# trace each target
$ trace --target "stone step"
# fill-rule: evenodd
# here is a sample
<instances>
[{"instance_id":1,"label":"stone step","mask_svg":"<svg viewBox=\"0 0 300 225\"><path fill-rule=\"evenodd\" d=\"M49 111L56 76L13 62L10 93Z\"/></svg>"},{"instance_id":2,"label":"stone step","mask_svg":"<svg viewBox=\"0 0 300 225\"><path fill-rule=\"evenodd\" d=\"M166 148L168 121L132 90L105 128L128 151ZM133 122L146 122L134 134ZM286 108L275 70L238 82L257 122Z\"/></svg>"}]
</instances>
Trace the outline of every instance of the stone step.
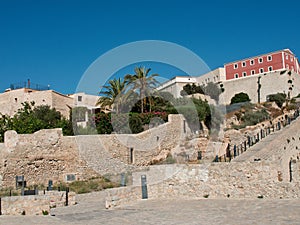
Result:
<instances>
[{"instance_id":1,"label":"stone step","mask_svg":"<svg viewBox=\"0 0 300 225\"><path fill-rule=\"evenodd\" d=\"M280 139L282 135L282 133L295 126L299 126L300 121L299 120L299 119L294 120L289 126L284 127L280 130L273 133L272 133L264 138L259 142L247 149L248 150L235 158L231 160L234 162L238 162L253 161L258 159L261 160L270 160L276 155L283 155L285 150L282 148L277 148L271 147L271 143L276 140Z\"/></svg>"}]
</instances>

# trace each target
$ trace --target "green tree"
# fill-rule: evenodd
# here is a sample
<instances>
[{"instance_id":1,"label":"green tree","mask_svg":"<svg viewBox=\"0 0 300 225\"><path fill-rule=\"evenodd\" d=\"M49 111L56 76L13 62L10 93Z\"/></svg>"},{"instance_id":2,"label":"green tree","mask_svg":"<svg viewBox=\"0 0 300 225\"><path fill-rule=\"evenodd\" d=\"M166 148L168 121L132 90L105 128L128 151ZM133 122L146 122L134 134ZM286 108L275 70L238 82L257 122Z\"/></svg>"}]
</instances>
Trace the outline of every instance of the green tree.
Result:
<instances>
[{"instance_id":1,"label":"green tree","mask_svg":"<svg viewBox=\"0 0 300 225\"><path fill-rule=\"evenodd\" d=\"M220 94L224 91L224 88L223 87L221 88L216 84L212 82L208 82L206 86L202 86L202 90L204 91L205 95L207 95L211 97L213 99L218 103Z\"/></svg>"},{"instance_id":2,"label":"green tree","mask_svg":"<svg viewBox=\"0 0 300 225\"><path fill-rule=\"evenodd\" d=\"M144 131L142 122L140 117L139 114L133 113L131 113L130 116L129 120L129 124L131 132L135 134Z\"/></svg>"},{"instance_id":3,"label":"green tree","mask_svg":"<svg viewBox=\"0 0 300 225\"><path fill-rule=\"evenodd\" d=\"M283 104L286 100L286 96L287 97L285 93L276 93L278 94L273 94L268 96L268 100L272 102L273 100L277 105L277 106L281 108Z\"/></svg>"},{"instance_id":4,"label":"green tree","mask_svg":"<svg viewBox=\"0 0 300 225\"><path fill-rule=\"evenodd\" d=\"M235 94L231 99L231 103L229 104L232 104L244 102L249 102L251 101L248 95L249 94L243 93L245 92L241 92L237 94Z\"/></svg>"},{"instance_id":5,"label":"green tree","mask_svg":"<svg viewBox=\"0 0 300 225\"><path fill-rule=\"evenodd\" d=\"M99 94L102 95L97 102L97 105L101 105L99 106L104 107L108 106L108 107L113 109L116 113L120 113L122 109L121 108L124 103L125 90L126 86L126 81L125 81L120 78L116 79L115 77L114 79L109 81L107 85L103 86L103 88L100 92Z\"/></svg>"},{"instance_id":6,"label":"green tree","mask_svg":"<svg viewBox=\"0 0 300 225\"><path fill-rule=\"evenodd\" d=\"M125 80L129 82L127 83L131 86L132 90L136 91L139 95L139 99L141 100L141 113L145 112L144 111L144 106L146 103L146 96L151 94L151 93L154 89L159 83L156 79L155 77L159 76L157 75L159 74L150 74L148 73L152 70L150 68L140 67L136 67L134 70L135 74L129 74L125 76ZM151 110L151 101L150 103L150 112Z\"/></svg>"},{"instance_id":7,"label":"green tree","mask_svg":"<svg viewBox=\"0 0 300 225\"><path fill-rule=\"evenodd\" d=\"M191 84L187 84L184 86L182 91L180 92L181 96L189 95L198 93L203 94L204 94L204 92L201 86L197 85L194 82L191 86Z\"/></svg>"},{"instance_id":8,"label":"green tree","mask_svg":"<svg viewBox=\"0 0 300 225\"><path fill-rule=\"evenodd\" d=\"M11 118L5 115L0 114L0 142L3 142L4 140L4 133L8 130L9 130L13 129L13 125L12 120Z\"/></svg>"},{"instance_id":9,"label":"green tree","mask_svg":"<svg viewBox=\"0 0 300 225\"><path fill-rule=\"evenodd\" d=\"M101 112L96 115L95 118L96 127L98 134L111 134L113 130L113 128L111 122L111 113L107 113Z\"/></svg>"},{"instance_id":10,"label":"green tree","mask_svg":"<svg viewBox=\"0 0 300 225\"><path fill-rule=\"evenodd\" d=\"M25 102L21 104L23 107L19 109L17 113L11 118L7 116L1 115L0 120L0 141L3 142L4 132L8 130L14 130L20 134L30 134L42 129L62 128L65 135L73 135L72 129L72 125L71 121L63 117L60 112L56 111L56 109L52 109L47 105L43 105L35 107L35 103L33 102L27 103L29 102Z\"/></svg>"}]
</instances>

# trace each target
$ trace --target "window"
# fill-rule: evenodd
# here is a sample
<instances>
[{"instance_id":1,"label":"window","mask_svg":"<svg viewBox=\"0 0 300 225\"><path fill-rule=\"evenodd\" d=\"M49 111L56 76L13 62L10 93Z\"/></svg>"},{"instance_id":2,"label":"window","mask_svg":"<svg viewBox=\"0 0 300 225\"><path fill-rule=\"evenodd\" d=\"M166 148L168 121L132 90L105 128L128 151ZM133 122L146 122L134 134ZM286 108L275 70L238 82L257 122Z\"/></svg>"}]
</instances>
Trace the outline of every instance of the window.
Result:
<instances>
[{"instance_id":1,"label":"window","mask_svg":"<svg viewBox=\"0 0 300 225\"><path fill-rule=\"evenodd\" d=\"M255 70L251 70L251 74L254 75L255 74Z\"/></svg>"},{"instance_id":2,"label":"window","mask_svg":"<svg viewBox=\"0 0 300 225\"><path fill-rule=\"evenodd\" d=\"M267 61L272 61L272 56L270 55L268 56L267 57Z\"/></svg>"},{"instance_id":3,"label":"window","mask_svg":"<svg viewBox=\"0 0 300 225\"><path fill-rule=\"evenodd\" d=\"M75 174L67 174L66 177L66 181L75 181L76 179L76 178Z\"/></svg>"},{"instance_id":4,"label":"window","mask_svg":"<svg viewBox=\"0 0 300 225\"><path fill-rule=\"evenodd\" d=\"M239 74L235 74L235 78L238 78L239 76Z\"/></svg>"},{"instance_id":5,"label":"window","mask_svg":"<svg viewBox=\"0 0 300 225\"><path fill-rule=\"evenodd\" d=\"M288 60L288 54L286 52L285 56L286 54L286 60Z\"/></svg>"},{"instance_id":6,"label":"window","mask_svg":"<svg viewBox=\"0 0 300 225\"><path fill-rule=\"evenodd\" d=\"M289 57L291 58L291 62L293 62L293 56Z\"/></svg>"},{"instance_id":7,"label":"window","mask_svg":"<svg viewBox=\"0 0 300 225\"><path fill-rule=\"evenodd\" d=\"M291 67L292 71L294 71L294 66Z\"/></svg>"},{"instance_id":8,"label":"window","mask_svg":"<svg viewBox=\"0 0 300 225\"><path fill-rule=\"evenodd\" d=\"M234 69L237 69L238 68L238 64L234 64Z\"/></svg>"},{"instance_id":9,"label":"window","mask_svg":"<svg viewBox=\"0 0 300 225\"><path fill-rule=\"evenodd\" d=\"M246 67L246 62L244 62L246 61L242 62L242 67Z\"/></svg>"},{"instance_id":10,"label":"window","mask_svg":"<svg viewBox=\"0 0 300 225\"><path fill-rule=\"evenodd\" d=\"M289 69L289 65L287 63L286 68Z\"/></svg>"},{"instance_id":11,"label":"window","mask_svg":"<svg viewBox=\"0 0 300 225\"><path fill-rule=\"evenodd\" d=\"M82 100L82 96L78 96L78 102L81 102Z\"/></svg>"},{"instance_id":12,"label":"window","mask_svg":"<svg viewBox=\"0 0 300 225\"><path fill-rule=\"evenodd\" d=\"M243 76L246 77L247 75L247 73L245 72L243 72Z\"/></svg>"},{"instance_id":13,"label":"window","mask_svg":"<svg viewBox=\"0 0 300 225\"><path fill-rule=\"evenodd\" d=\"M260 73L263 73L264 71L264 69L262 68L260 68Z\"/></svg>"},{"instance_id":14,"label":"window","mask_svg":"<svg viewBox=\"0 0 300 225\"><path fill-rule=\"evenodd\" d=\"M254 59L250 60L250 65L254 65L254 60L252 60Z\"/></svg>"},{"instance_id":15,"label":"window","mask_svg":"<svg viewBox=\"0 0 300 225\"><path fill-rule=\"evenodd\" d=\"M268 69L268 71L272 71L273 70L272 66L269 66Z\"/></svg>"},{"instance_id":16,"label":"window","mask_svg":"<svg viewBox=\"0 0 300 225\"><path fill-rule=\"evenodd\" d=\"M259 58L259 63L263 63L263 58Z\"/></svg>"}]
</instances>

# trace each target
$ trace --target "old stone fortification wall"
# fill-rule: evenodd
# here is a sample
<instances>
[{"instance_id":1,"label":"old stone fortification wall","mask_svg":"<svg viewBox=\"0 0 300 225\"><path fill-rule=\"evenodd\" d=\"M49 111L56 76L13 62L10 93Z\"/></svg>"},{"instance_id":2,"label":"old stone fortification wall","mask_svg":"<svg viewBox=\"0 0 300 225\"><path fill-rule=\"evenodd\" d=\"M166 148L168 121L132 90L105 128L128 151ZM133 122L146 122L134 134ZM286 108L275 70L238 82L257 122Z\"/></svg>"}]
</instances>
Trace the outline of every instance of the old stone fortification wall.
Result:
<instances>
[{"instance_id":1,"label":"old stone fortification wall","mask_svg":"<svg viewBox=\"0 0 300 225\"><path fill-rule=\"evenodd\" d=\"M107 194L106 203L107 208L124 204L131 201L135 201L142 198L141 181L141 175L146 175L148 185L147 187L149 199L176 198L255 198L263 197L264 198L300 198L300 186L299 177L293 182L278 181L277 164L270 162L245 162L243 163L214 163L203 165L179 165L153 166L146 171L135 173L133 175L134 185L129 187L124 187L110 190L106 190ZM157 178L156 174L161 174Z\"/></svg>"},{"instance_id":2,"label":"old stone fortification wall","mask_svg":"<svg viewBox=\"0 0 300 225\"><path fill-rule=\"evenodd\" d=\"M267 95L274 94L279 92L283 93L283 92L287 94L291 85L293 85L291 93L291 96L297 96L300 92L300 79L299 75L293 72L290 77L288 71L280 76L280 72L276 72L266 73L266 75L255 75L245 77L228 81L224 81L223 83L225 91L220 97L220 104L230 104L231 99L234 95L238 93L243 92L248 94L252 102L254 103L258 102L258 91L257 93L258 86L257 82L259 76L261 77L260 81L261 85L261 102L265 102ZM293 83L290 85L287 81L291 79Z\"/></svg>"},{"instance_id":3,"label":"old stone fortification wall","mask_svg":"<svg viewBox=\"0 0 300 225\"><path fill-rule=\"evenodd\" d=\"M123 172L134 171L139 165L148 165L154 160L164 159L171 150L190 134L190 131L181 115L169 115L169 122L139 134L125 135L111 134L113 135L92 135L69 137L63 137L61 129L42 130L32 134L18 134L14 131L9 131L5 133L5 140L4 144L0 144L0 184L4 187L15 187L15 176L20 175L24 175L28 185L42 184L47 185L49 179L55 183L61 181L65 182L67 175L74 174L77 180L81 180L96 176L110 174L119 174ZM183 128L185 125L185 132Z\"/></svg>"},{"instance_id":4,"label":"old stone fortification wall","mask_svg":"<svg viewBox=\"0 0 300 225\"><path fill-rule=\"evenodd\" d=\"M250 155L246 161L242 162L229 162L187 165L182 165L176 164L168 165L152 166L142 171L136 172L132 174L133 180L133 185L127 188L125 187L112 190L107 190L107 207L119 205L134 200L141 199L141 175L147 175L148 193L149 198L163 198L190 197L202 198L206 197L213 198L256 198L260 197L269 198L300 198L300 133L299 129L300 125L300 121L298 118L289 126L281 130L279 138L276 138L261 149L258 154ZM259 158L260 161L255 161L254 158Z\"/></svg>"},{"instance_id":5,"label":"old stone fortification wall","mask_svg":"<svg viewBox=\"0 0 300 225\"><path fill-rule=\"evenodd\" d=\"M66 202L66 192L51 191L47 191L45 194L41 193L39 195L21 196L14 196L1 198L1 207L2 215L43 215L43 211L50 213L50 208L55 207L61 207L65 206ZM75 192L68 192L68 205L72 205L76 204L75 197Z\"/></svg>"},{"instance_id":6,"label":"old stone fortification wall","mask_svg":"<svg viewBox=\"0 0 300 225\"><path fill-rule=\"evenodd\" d=\"M2 176L2 185L5 187L15 187L15 176L24 174L27 185L43 184L47 185L49 180L53 180L54 183L61 181L66 181L66 176L69 174L74 174L77 179L82 179L97 175L92 169L88 168L86 162L79 157L78 149L75 141L75 137L63 137L61 129L54 129L50 130L43 130L39 131L34 134L18 134L14 131L9 131L5 133L5 148L0 153L0 173Z\"/></svg>"},{"instance_id":7,"label":"old stone fortification wall","mask_svg":"<svg viewBox=\"0 0 300 225\"><path fill-rule=\"evenodd\" d=\"M182 142L191 133L186 123L186 126L182 115L169 115L169 122L141 133L128 135L121 134L101 135L77 136L76 139L80 155L88 164L92 168L101 174L114 173L119 173L134 169L137 166L149 165L154 160L164 159L171 150Z\"/></svg>"}]
</instances>

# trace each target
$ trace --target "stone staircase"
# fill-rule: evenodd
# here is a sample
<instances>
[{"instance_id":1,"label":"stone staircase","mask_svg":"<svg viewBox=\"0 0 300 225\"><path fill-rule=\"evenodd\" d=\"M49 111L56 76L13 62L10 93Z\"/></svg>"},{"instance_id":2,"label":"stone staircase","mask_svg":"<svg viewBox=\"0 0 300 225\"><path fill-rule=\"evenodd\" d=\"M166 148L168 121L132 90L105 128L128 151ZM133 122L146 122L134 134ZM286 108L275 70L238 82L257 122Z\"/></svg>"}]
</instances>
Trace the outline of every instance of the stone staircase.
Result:
<instances>
[{"instance_id":1,"label":"stone staircase","mask_svg":"<svg viewBox=\"0 0 300 225\"><path fill-rule=\"evenodd\" d=\"M297 133L298 127L300 127L300 120L298 119L294 121L290 124L291 125L285 127L280 130L270 134L264 138L254 145L247 149L247 151L242 153L242 154L231 160L231 162L236 162L257 161L261 160L262 161L272 160L277 157L277 158L285 154L285 148L279 145L280 142L286 143L287 139L292 138L296 139L292 136L300 135L298 134Z\"/></svg>"},{"instance_id":2,"label":"stone staircase","mask_svg":"<svg viewBox=\"0 0 300 225\"><path fill-rule=\"evenodd\" d=\"M107 174L117 174L128 171L132 166L128 165L113 157L110 153L102 144L99 136L95 135L82 135L80 136L76 136L76 140L80 156L86 161L88 166L94 170L102 175Z\"/></svg>"}]
</instances>

